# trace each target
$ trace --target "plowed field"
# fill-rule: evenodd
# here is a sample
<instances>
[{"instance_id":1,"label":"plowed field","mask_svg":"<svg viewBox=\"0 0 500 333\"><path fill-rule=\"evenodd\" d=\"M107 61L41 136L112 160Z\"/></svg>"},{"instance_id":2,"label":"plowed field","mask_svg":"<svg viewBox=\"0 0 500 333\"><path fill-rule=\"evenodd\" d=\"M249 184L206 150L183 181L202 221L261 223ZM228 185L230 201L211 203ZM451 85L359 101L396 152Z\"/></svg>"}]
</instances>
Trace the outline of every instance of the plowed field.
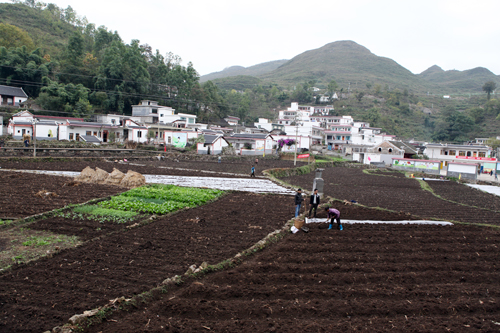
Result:
<instances>
[{"instance_id":1,"label":"plowed field","mask_svg":"<svg viewBox=\"0 0 500 333\"><path fill-rule=\"evenodd\" d=\"M500 232L490 228L467 226L417 226L353 225L343 231L329 231L313 225L309 234L301 233L289 236L276 245L234 269L214 274L186 286L134 311L121 312L105 323L92 328L90 332L162 332L340 332L344 331L395 332L445 332L498 331L498 315L500 311L499 256Z\"/></svg>"},{"instance_id":2,"label":"plowed field","mask_svg":"<svg viewBox=\"0 0 500 333\"><path fill-rule=\"evenodd\" d=\"M437 193L444 198L457 201L458 203L451 202L438 198L428 191L423 190L416 179L397 177L369 174L364 173L360 168L338 168L326 168L322 175L325 184L324 191L326 195L342 200L355 201L361 204L372 207L379 207L396 211L406 212L426 218L435 218L473 223L500 224L500 210L491 212L491 208L500 207L500 197L483 193L467 186L446 182L431 181L427 183L433 188L437 188ZM314 173L304 175L288 177L283 180L309 190L314 178ZM458 205L459 202L471 206ZM469 207L477 204L478 207Z\"/></svg>"}]
</instances>

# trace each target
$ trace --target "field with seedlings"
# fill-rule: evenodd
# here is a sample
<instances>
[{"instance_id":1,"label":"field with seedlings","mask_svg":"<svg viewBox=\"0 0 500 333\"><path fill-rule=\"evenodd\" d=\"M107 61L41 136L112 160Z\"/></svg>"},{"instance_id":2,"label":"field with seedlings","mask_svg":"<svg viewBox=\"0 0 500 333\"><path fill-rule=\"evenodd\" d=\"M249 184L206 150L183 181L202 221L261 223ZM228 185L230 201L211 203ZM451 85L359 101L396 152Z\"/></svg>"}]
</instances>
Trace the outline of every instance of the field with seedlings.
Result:
<instances>
[{"instance_id":1,"label":"field with seedlings","mask_svg":"<svg viewBox=\"0 0 500 333\"><path fill-rule=\"evenodd\" d=\"M67 322L71 316L115 302L112 310L101 309L91 318L71 327L79 332L140 332L144 331L191 332L211 331L218 332L322 332L363 330L372 332L399 331L496 331L500 326L499 241L500 201L494 196L451 182L423 183L397 172L339 167L323 171L326 194L337 199L329 204L341 211L341 219L390 221L440 219L472 223L477 225L458 224L453 226L344 224L344 231L327 230L327 223L311 224L309 233L282 234L265 248L261 240L283 226L294 215L293 196L181 188L170 185L150 185L128 191L110 186L115 192L106 193L99 185L89 184L89 196L83 201L64 201L61 195L51 197L48 210L97 198L107 198L58 210L30 221L11 221L0 226L0 254L10 261L0 275L0 332L42 332ZM183 161L185 168L169 169L164 166L177 161L148 161L144 167L98 161L94 164L110 172L115 166L151 174L180 175L202 174L198 170L225 172L244 170L248 161L212 165L206 161ZM69 187L65 177L23 174L29 176L31 186L38 190L39 185L59 181L59 187ZM81 162L54 163L46 161L29 168L82 171ZM310 174L283 178L286 182L310 190L315 176ZM24 201L6 201L12 212L24 209ZM201 273L184 275L191 265L209 267ZM8 188L18 187L17 176L1 179ZM280 168L290 161L269 161L269 165ZM162 282L177 275L176 284L165 286ZM256 245L258 249L234 256ZM318 218L326 217L324 210L318 210ZM32 250L21 256L13 251ZM34 204L30 209L44 211ZM13 173L1 171L0 176Z\"/></svg>"}]
</instances>

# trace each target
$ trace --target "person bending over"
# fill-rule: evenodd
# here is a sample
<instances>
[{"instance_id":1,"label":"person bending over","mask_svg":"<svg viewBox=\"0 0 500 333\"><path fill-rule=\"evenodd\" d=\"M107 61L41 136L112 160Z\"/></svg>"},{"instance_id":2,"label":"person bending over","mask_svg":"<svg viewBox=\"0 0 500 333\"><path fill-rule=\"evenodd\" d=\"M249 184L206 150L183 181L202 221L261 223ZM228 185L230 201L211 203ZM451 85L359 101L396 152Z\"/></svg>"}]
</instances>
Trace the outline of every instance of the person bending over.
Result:
<instances>
[{"instance_id":1,"label":"person bending over","mask_svg":"<svg viewBox=\"0 0 500 333\"><path fill-rule=\"evenodd\" d=\"M337 227L339 230L343 230L343 227L340 220L340 213L337 209L325 207L325 211L327 211L327 221L328 219L330 220L330 224L328 230L334 229L333 228L333 224L335 218L337 223Z\"/></svg>"}]
</instances>

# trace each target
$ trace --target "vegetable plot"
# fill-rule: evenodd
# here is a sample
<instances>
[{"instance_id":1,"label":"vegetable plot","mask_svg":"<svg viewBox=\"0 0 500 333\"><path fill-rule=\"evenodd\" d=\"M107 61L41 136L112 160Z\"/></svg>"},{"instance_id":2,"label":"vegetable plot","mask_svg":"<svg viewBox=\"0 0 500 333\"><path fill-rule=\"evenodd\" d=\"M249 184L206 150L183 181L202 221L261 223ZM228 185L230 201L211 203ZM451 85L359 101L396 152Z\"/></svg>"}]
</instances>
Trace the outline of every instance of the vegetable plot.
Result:
<instances>
[{"instance_id":1,"label":"vegetable plot","mask_svg":"<svg viewBox=\"0 0 500 333\"><path fill-rule=\"evenodd\" d=\"M203 204L222 195L224 192L219 190L179 187L172 185L153 184L133 189L112 198L108 201L99 203L100 207L129 211L141 212L155 214L163 214L184 208L193 207Z\"/></svg>"}]
</instances>

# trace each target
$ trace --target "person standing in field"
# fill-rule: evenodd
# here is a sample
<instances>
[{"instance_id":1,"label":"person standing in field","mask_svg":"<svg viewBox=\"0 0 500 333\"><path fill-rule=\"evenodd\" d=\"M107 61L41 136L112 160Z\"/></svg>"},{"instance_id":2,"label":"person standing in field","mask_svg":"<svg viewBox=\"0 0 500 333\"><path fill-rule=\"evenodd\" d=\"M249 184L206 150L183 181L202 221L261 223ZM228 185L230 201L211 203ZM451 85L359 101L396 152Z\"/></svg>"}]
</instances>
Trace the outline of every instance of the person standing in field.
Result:
<instances>
[{"instance_id":1,"label":"person standing in field","mask_svg":"<svg viewBox=\"0 0 500 333\"><path fill-rule=\"evenodd\" d=\"M300 212L301 206L304 199L303 200L301 189L299 188L294 198L295 208L295 217L299 217L298 216Z\"/></svg>"},{"instance_id":2,"label":"person standing in field","mask_svg":"<svg viewBox=\"0 0 500 333\"><path fill-rule=\"evenodd\" d=\"M340 213L337 209L325 207L325 211L327 211L327 222L329 218L330 220L330 224L328 230L334 229L333 228L333 223L334 219L336 219L337 225L337 229L342 230L343 230L343 227L340 220Z\"/></svg>"},{"instance_id":3,"label":"person standing in field","mask_svg":"<svg viewBox=\"0 0 500 333\"><path fill-rule=\"evenodd\" d=\"M255 168L252 164L251 173L250 177L255 177Z\"/></svg>"},{"instance_id":4,"label":"person standing in field","mask_svg":"<svg viewBox=\"0 0 500 333\"><path fill-rule=\"evenodd\" d=\"M318 189L314 189L314 193L310 196L310 204L309 202L310 207L308 215L308 219L309 218L311 217L311 213L314 209L314 218L316 218L317 208L320 203L320 197L318 193Z\"/></svg>"}]
</instances>

